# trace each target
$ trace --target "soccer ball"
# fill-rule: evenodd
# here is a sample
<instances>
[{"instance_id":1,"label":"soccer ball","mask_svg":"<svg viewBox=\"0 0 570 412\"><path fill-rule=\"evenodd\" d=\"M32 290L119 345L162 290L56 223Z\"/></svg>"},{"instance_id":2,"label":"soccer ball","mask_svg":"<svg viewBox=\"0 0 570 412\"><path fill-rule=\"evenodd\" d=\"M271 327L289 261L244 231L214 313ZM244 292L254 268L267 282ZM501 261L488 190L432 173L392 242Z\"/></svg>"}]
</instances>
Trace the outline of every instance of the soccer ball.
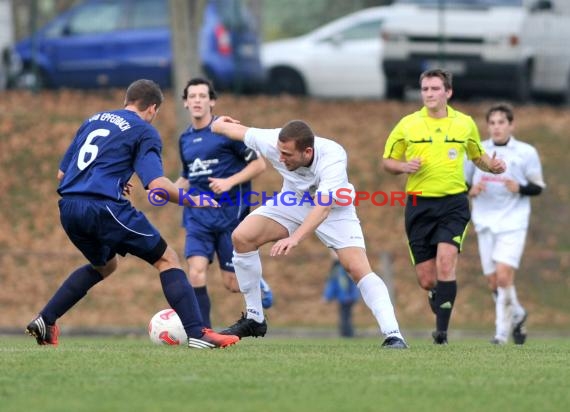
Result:
<instances>
[{"instance_id":1,"label":"soccer ball","mask_svg":"<svg viewBox=\"0 0 570 412\"><path fill-rule=\"evenodd\" d=\"M153 343L160 345L164 344L169 345L178 345L187 343L187 336L180 319L176 312L172 309L164 309L155 314L151 319L148 326L148 331L150 339Z\"/></svg>"}]
</instances>

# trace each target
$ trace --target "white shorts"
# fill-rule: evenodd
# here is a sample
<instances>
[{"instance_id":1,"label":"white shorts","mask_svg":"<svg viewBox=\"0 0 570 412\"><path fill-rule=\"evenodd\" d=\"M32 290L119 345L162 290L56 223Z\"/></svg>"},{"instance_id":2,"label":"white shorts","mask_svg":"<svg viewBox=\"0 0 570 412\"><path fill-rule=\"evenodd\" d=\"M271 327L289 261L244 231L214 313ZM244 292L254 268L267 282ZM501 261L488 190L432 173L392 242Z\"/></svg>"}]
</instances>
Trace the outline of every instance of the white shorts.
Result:
<instances>
[{"instance_id":1,"label":"white shorts","mask_svg":"<svg viewBox=\"0 0 570 412\"><path fill-rule=\"evenodd\" d=\"M335 249L340 249L348 247L359 247L365 249L364 237L360 223L353 205L341 206L332 208L329 215L324 222L319 225L315 232L317 236L325 246ZM302 205L285 205L280 202L270 199L263 205L253 211L250 215L260 215L271 219L277 222L286 228L290 235L299 227L313 208L313 206L306 203Z\"/></svg>"},{"instance_id":2,"label":"white shorts","mask_svg":"<svg viewBox=\"0 0 570 412\"><path fill-rule=\"evenodd\" d=\"M483 273L487 276L496 272L496 263L501 263L506 264L516 269L520 268L519 267L524 248L527 230L523 229L500 233L492 233L490 229L484 229L477 233L479 251Z\"/></svg>"}]
</instances>

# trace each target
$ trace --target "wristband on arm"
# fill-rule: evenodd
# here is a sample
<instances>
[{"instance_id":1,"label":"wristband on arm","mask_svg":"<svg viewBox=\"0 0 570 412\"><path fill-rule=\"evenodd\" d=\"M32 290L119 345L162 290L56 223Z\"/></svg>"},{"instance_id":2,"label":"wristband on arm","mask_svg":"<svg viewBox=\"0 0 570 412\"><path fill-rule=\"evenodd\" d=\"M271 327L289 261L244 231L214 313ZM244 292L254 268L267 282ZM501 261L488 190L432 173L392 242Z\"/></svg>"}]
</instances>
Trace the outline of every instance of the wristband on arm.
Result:
<instances>
[{"instance_id":1,"label":"wristband on arm","mask_svg":"<svg viewBox=\"0 0 570 412\"><path fill-rule=\"evenodd\" d=\"M522 195L530 196L534 196L539 195L542 191L542 187L538 185L531 182L527 182L529 183L526 185L519 185L519 193Z\"/></svg>"}]
</instances>

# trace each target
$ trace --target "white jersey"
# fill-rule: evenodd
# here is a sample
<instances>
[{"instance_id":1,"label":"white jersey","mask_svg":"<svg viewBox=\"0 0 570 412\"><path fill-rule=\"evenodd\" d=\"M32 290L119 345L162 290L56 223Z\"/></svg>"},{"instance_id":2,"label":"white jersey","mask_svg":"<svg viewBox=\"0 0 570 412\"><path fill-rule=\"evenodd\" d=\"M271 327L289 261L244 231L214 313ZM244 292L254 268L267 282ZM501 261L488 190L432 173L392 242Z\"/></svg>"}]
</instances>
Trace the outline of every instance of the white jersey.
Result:
<instances>
[{"instance_id":1,"label":"white jersey","mask_svg":"<svg viewBox=\"0 0 570 412\"><path fill-rule=\"evenodd\" d=\"M494 233L498 233L520 229L527 229L531 208L529 196L510 192L505 185L505 179L513 180L524 186L531 182L544 188L545 186L540 160L537 152L534 147L529 144L520 141L511 136L507 144L502 146L495 146L491 138L482 142L485 151L491 156L496 151L496 157L505 161L507 166L506 172L498 175L484 172L479 169L471 162L465 162L465 175L467 183L473 186L482 181L486 184L486 189L478 195L472 199L472 220L477 232L487 228Z\"/></svg>"},{"instance_id":2,"label":"white jersey","mask_svg":"<svg viewBox=\"0 0 570 412\"><path fill-rule=\"evenodd\" d=\"M346 202L348 196L354 199L354 186L348 182L347 167L347 155L342 146L331 140L315 136L314 149L314 158L312 164L308 167L301 167L293 171L288 170L279 160L280 154L277 145L280 129L267 129L249 128L246 132L244 141L247 146L261 153L284 178L282 192L294 192L297 197L301 198L308 195L314 198L317 194L330 196L338 201L341 194L341 202ZM333 201L333 208L338 206Z\"/></svg>"}]
</instances>

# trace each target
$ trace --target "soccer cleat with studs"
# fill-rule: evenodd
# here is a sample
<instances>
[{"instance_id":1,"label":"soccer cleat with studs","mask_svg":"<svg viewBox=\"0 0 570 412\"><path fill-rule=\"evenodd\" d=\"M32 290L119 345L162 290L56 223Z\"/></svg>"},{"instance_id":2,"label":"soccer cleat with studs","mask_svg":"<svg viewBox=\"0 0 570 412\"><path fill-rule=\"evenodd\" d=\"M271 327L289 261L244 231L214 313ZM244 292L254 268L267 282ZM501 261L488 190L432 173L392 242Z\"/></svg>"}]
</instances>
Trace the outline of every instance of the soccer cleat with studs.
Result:
<instances>
[{"instance_id":1,"label":"soccer cleat with studs","mask_svg":"<svg viewBox=\"0 0 570 412\"><path fill-rule=\"evenodd\" d=\"M520 319L514 321L514 325L512 333L513 340L516 345L522 345L526 342L527 334L525 323L529 314L525 310Z\"/></svg>"},{"instance_id":2,"label":"soccer cleat with studs","mask_svg":"<svg viewBox=\"0 0 570 412\"><path fill-rule=\"evenodd\" d=\"M395 336L388 336L384 341L381 346L382 348L389 349L408 349L408 345L406 343L402 338Z\"/></svg>"},{"instance_id":3,"label":"soccer cleat with studs","mask_svg":"<svg viewBox=\"0 0 570 412\"><path fill-rule=\"evenodd\" d=\"M233 345L239 341L239 337L232 335L224 335L217 333L211 329L205 328L201 331L205 334L200 338L188 338L188 347L195 349L205 349L224 348Z\"/></svg>"},{"instance_id":4,"label":"soccer cleat with studs","mask_svg":"<svg viewBox=\"0 0 570 412\"><path fill-rule=\"evenodd\" d=\"M447 331L439 331L435 330L437 331L432 332L433 343L439 345L446 345L448 344L447 335Z\"/></svg>"},{"instance_id":5,"label":"soccer cleat with studs","mask_svg":"<svg viewBox=\"0 0 570 412\"><path fill-rule=\"evenodd\" d=\"M242 312L241 318L237 322L225 329L220 332L220 334L225 335L237 335L240 339L246 337L264 337L267 331L267 323L265 319L261 323L254 321L256 320L246 318L246 314Z\"/></svg>"},{"instance_id":6,"label":"soccer cleat with studs","mask_svg":"<svg viewBox=\"0 0 570 412\"><path fill-rule=\"evenodd\" d=\"M39 345L51 345L58 346L59 327L56 325L47 325L41 315L39 315L27 325L26 329L26 333L34 337Z\"/></svg>"}]
</instances>

